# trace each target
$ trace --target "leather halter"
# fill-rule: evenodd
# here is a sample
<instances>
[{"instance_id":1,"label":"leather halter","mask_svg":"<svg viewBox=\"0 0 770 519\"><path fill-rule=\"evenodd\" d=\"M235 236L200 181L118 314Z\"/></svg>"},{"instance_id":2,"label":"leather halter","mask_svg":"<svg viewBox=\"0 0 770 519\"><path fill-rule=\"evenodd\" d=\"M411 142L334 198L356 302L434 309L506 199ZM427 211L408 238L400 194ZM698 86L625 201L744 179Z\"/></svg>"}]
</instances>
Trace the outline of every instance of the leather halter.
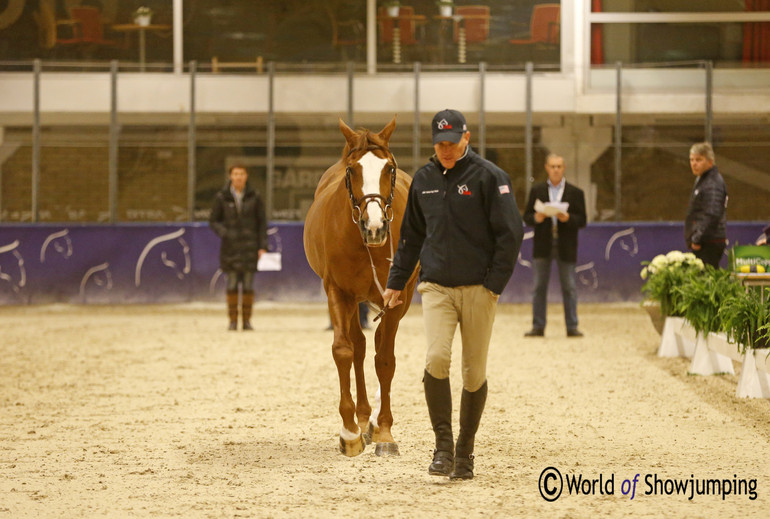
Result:
<instances>
[{"instance_id":1,"label":"leather halter","mask_svg":"<svg viewBox=\"0 0 770 519\"><path fill-rule=\"evenodd\" d=\"M370 251L365 239L365 225L363 221L363 211L360 205L372 202L378 203L388 223L388 240L390 247L390 256L388 260L392 266L394 255L393 243L390 225L394 217L392 202L395 192L397 164L395 157L387 150L389 157L388 164L391 176L391 190L387 199L378 193L364 194L360 198L356 198L353 192L351 179L352 173L352 167L347 164L345 181L352 207L352 221L358 225L364 247L369 257L374 281L381 295L385 294L384 290L378 278L376 268ZM383 316L387 308L368 302L378 313L373 320L375 322ZM364 150L371 151L384 148L370 144ZM361 150L357 147L348 151L348 157L353 153Z\"/></svg>"},{"instance_id":2,"label":"leather halter","mask_svg":"<svg viewBox=\"0 0 770 519\"><path fill-rule=\"evenodd\" d=\"M391 188L390 193L387 199L378 193L363 194L361 198L356 198L352 189L352 182L351 178L353 173L351 165L346 165L346 170L345 183L352 206L352 216L353 222L362 227L363 211L361 206L373 202L378 204L388 222L392 222L393 218L392 202L395 191L397 163L395 157L388 151L389 156L388 165L390 167L391 183ZM382 149L380 146L370 145L364 149L367 151ZM362 151L358 148L352 148L347 155L348 157L355 152ZM361 227L362 237L365 230Z\"/></svg>"}]
</instances>

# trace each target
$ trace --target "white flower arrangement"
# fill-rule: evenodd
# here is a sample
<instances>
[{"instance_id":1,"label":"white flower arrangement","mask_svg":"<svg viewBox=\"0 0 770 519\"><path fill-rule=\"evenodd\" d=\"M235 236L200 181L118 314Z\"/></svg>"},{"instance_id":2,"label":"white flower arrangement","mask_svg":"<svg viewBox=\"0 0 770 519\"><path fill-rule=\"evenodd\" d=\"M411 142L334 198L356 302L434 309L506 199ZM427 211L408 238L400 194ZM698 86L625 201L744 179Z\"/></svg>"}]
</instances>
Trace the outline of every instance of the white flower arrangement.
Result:
<instances>
[{"instance_id":1,"label":"white flower arrangement","mask_svg":"<svg viewBox=\"0 0 770 519\"><path fill-rule=\"evenodd\" d=\"M660 254L654 257L642 270L640 274L642 279L647 279L648 275L652 275L664 270L670 270L677 269L683 266L688 267L693 267L703 271L705 267L703 261L690 252L685 253L675 250L664 255Z\"/></svg>"}]
</instances>

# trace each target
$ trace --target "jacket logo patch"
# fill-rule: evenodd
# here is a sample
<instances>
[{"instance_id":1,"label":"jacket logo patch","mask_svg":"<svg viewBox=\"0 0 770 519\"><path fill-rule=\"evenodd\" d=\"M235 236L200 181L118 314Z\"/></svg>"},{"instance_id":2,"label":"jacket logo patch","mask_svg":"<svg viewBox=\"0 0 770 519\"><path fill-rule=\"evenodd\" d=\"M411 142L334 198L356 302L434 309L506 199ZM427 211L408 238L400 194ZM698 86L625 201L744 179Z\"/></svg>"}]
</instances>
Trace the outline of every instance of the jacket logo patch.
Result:
<instances>
[{"instance_id":1,"label":"jacket logo patch","mask_svg":"<svg viewBox=\"0 0 770 519\"><path fill-rule=\"evenodd\" d=\"M423 194L435 194L439 193L439 190L437 189L433 189L435 190L424 190L420 193Z\"/></svg>"},{"instance_id":2,"label":"jacket logo patch","mask_svg":"<svg viewBox=\"0 0 770 519\"><path fill-rule=\"evenodd\" d=\"M470 190L467 186L468 185L462 184L464 185L458 185L458 193L461 195L468 195L468 196L472 195L471 191Z\"/></svg>"}]
</instances>

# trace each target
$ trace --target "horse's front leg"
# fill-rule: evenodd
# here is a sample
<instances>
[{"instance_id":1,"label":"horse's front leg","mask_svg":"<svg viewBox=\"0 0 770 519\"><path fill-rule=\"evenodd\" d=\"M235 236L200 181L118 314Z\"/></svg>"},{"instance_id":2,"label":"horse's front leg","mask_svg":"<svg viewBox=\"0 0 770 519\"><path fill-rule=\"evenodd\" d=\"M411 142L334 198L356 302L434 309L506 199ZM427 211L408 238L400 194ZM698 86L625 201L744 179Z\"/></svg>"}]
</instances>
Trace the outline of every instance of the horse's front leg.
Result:
<instances>
[{"instance_id":1,"label":"horse's front leg","mask_svg":"<svg viewBox=\"0 0 770 519\"><path fill-rule=\"evenodd\" d=\"M356 390L356 414L359 427L363 433L366 444L371 443L372 439L371 433L368 429L369 421L371 413L371 407L368 400L365 378L364 362L366 351L366 340L360 326L359 311L357 304L354 313L349 323L350 336L353 346L353 365L355 374Z\"/></svg>"},{"instance_id":2,"label":"horse's front leg","mask_svg":"<svg viewBox=\"0 0 770 519\"><path fill-rule=\"evenodd\" d=\"M327 291L330 317L334 331L334 337L332 347L333 358L337 367L340 386L340 395L339 412L343 422L343 426L340 432L340 451L347 456L355 456L363 452L365 445L361 430L355 422L355 408L350 389L350 373L354 358L354 350L353 343L350 338L350 316L355 314L355 302L346 297L337 290L329 289Z\"/></svg>"},{"instance_id":3,"label":"horse's front leg","mask_svg":"<svg viewBox=\"0 0 770 519\"><path fill-rule=\"evenodd\" d=\"M375 453L380 456L387 455L399 455L397 444L393 438L391 430L393 421L390 398L391 384L395 372L396 362L394 351L395 338L399 323L399 315L395 312L390 312L385 315L377 329L375 336L375 367L380 387L380 407L377 421L379 431Z\"/></svg>"}]
</instances>

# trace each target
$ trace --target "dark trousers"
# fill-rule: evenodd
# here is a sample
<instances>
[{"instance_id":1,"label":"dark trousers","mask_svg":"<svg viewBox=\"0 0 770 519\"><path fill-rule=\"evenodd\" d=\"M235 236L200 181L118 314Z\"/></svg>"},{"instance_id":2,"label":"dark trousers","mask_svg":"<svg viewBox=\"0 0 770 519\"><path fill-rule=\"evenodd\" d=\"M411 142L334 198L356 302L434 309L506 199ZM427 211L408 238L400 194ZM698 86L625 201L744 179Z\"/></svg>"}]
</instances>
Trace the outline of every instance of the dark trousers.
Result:
<instances>
[{"instance_id":1,"label":"dark trousers","mask_svg":"<svg viewBox=\"0 0 770 519\"><path fill-rule=\"evenodd\" d=\"M239 283L241 285L244 292L252 292L253 288L254 272L244 272L233 271L229 272L226 272L227 280L227 286L226 290L229 292L237 292Z\"/></svg>"},{"instance_id":2,"label":"dark trousers","mask_svg":"<svg viewBox=\"0 0 770 519\"><path fill-rule=\"evenodd\" d=\"M693 252L697 258L701 259L705 264L713 266L715 268L719 268L719 264L725 249L724 243L717 244L715 243L702 243L700 250L693 250Z\"/></svg>"}]
</instances>

